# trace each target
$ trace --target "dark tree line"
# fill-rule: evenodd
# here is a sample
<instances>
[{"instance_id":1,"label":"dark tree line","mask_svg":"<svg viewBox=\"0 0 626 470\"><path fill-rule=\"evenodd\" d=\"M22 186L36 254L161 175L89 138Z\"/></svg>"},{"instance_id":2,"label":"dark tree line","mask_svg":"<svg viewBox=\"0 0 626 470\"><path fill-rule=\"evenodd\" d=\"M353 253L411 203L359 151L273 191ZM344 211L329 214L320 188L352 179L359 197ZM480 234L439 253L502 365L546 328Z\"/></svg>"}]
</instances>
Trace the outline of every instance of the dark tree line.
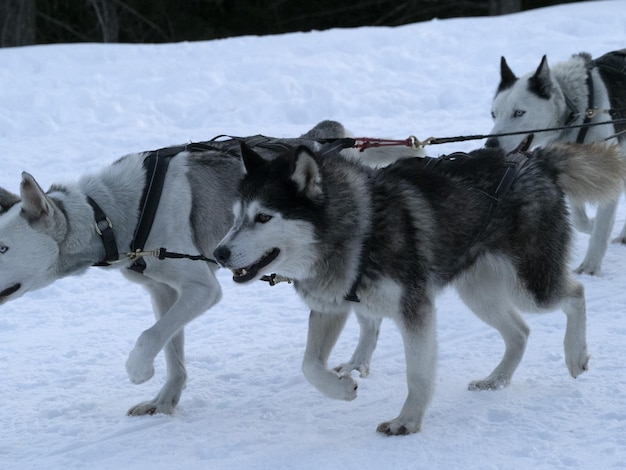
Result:
<instances>
[{"instance_id":1,"label":"dark tree line","mask_svg":"<svg viewBox=\"0 0 626 470\"><path fill-rule=\"evenodd\" d=\"M156 42L173 42L187 40L201 40L251 34L258 35L339 27L353 27L365 25L391 26L439 18L496 15L567 2L555 0L361 0L346 2L335 0L0 0L0 46L14 46L44 43L77 42L126 42L133 43Z\"/></svg>"}]
</instances>

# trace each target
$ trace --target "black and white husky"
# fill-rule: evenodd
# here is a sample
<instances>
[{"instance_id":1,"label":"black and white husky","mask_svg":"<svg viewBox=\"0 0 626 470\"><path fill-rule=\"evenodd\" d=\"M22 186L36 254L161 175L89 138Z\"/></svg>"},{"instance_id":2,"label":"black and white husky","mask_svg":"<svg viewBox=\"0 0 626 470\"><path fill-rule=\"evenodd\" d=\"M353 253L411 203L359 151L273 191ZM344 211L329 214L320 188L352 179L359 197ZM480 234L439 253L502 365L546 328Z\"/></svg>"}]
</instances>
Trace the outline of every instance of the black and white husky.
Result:
<instances>
[{"instance_id":1,"label":"black and white husky","mask_svg":"<svg viewBox=\"0 0 626 470\"><path fill-rule=\"evenodd\" d=\"M166 255L208 256L232 225L232 209L238 182L242 176L239 141L205 142L126 156L97 174L85 176L75 183L54 185L45 193L30 174L23 173L19 196L0 188L0 304L43 287L65 276L79 274L94 264L120 269L131 280L144 285L150 293L157 322L141 334L126 363L127 372L132 382L141 383L152 378L154 357L164 348L167 367L167 380L155 398L132 407L128 414L137 415L172 412L178 403L186 381L183 328L187 323L220 301L221 289L214 275L217 266L203 260L170 258ZM299 143L315 147L319 140L347 137L348 133L339 123L324 121L299 139L269 139L258 135L247 140L269 156L284 145ZM124 254L138 250L156 250L155 254L164 258L148 257L141 260ZM377 164L396 158L384 152L372 151Z\"/></svg>"},{"instance_id":2,"label":"black and white husky","mask_svg":"<svg viewBox=\"0 0 626 470\"><path fill-rule=\"evenodd\" d=\"M501 149L483 149L467 154L454 154L443 159L408 158L381 169L368 168L334 154L322 156L306 148L295 148L270 161L244 147L245 174L234 209L235 223L213 253L217 261L234 272L233 280L240 283L256 280L265 273L276 273L293 280L296 290L311 309L303 371L308 380L324 394L335 399L353 400L358 386L345 367L341 372L329 369L326 362L351 310L374 326L384 317L391 317L402 331L407 365L408 397L398 416L377 426L379 432L395 435L418 432L434 389L436 360L435 295L446 285L453 284L472 311L502 334L506 348L502 360L488 377L470 383L471 390L500 389L508 384L523 355L529 331L518 310L540 312L561 308L568 317L564 343L566 365L573 378L588 369L584 287L570 276L568 266L571 233L565 194L577 201L614 199L623 186L623 164L613 147L560 144L525 154L505 155ZM375 334L370 334L369 345L375 344Z\"/></svg>"},{"instance_id":3,"label":"black and white husky","mask_svg":"<svg viewBox=\"0 0 626 470\"><path fill-rule=\"evenodd\" d=\"M606 54L594 60L586 53L576 54L567 61L549 67L545 55L536 70L518 78L511 70L503 56L501 63L501 80L493 101L492 112L494 123L491 134L559 128L548 132L538 132L534 134L533 145L545 145L552 142L567 142L590 143L601 141L626 130L626 49ZM618 201L618 198L605 202L599 207L594 222L586 216L584 205L573 204L574 226L591 236L586 256L576 271L580 273L599 274L610 236ZM488 139L486 146L500 146L506 151L513 151L526 136L521 134ZM626 159L626 133L622 133L608 143L619 145L621 156ZM626 224L615 241L626 244ZM594 125L588 128L572 127L588 123Z\"/></svg>"}]
</instances>

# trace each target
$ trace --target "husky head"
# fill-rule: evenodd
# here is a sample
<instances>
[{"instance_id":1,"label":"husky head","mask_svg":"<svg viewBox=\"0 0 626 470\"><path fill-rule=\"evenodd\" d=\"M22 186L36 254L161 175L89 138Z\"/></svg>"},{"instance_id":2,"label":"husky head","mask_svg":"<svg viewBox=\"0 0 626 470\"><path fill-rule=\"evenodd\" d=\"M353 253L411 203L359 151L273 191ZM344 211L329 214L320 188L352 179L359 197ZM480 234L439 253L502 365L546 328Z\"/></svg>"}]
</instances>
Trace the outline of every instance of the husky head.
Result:
<instances>
[{"instance_id":1,"label":"husky head","mask_svg":"<svg viewBox=\"0 0 626 470\"><path fill-rule=\"evenodd\" d=\"M318 164L313 154L305 146L292 149L272 160L266 160L244 144L241 149L245 175L239 186L239 199L234 205L235 222L233 226L214 251L215 258L223 266L232 270L234 281L241 283L257 279L264 273L273 272L295 279L301 279L310 271L315 259L315 226L319 221L324 198Z\"/></svg>"},{"instance_id":2,"label":"husky head","mask_svg":"<svg viewBox=\"0 0 626 470\"><path fill-rule=\"evenodd\" d=\"M570 115L563 93L558 83L554 79L545 55L534 73L529 73L519 78L510 69L504 57L501 58L501 79L493 101L491 114L494 121L494 125L490 133L494 134L551 128L565 125L569 119ZM486 143L486 147L501 147L509 153L519 147L528 134L497 137L489 138ZM543 146L553 141L559 137L559 131L535 133L532 141L533 146L539 145Z\"/></svg>"},{"instance_id":3,"label":"husky head","mask_svg":"<svg viewBox=\"0 0 626 470\"><path fill-rule=\"evenodd\" d=\"M29 291L43 287L55 281L55 270L59 252L59 242L64 238L67 231L66 220L61 211L53 201L49 199L31 175L23 173L20 189L21 197L0 188L0 303L20 296Z\"/></svg>"}]
</instances>

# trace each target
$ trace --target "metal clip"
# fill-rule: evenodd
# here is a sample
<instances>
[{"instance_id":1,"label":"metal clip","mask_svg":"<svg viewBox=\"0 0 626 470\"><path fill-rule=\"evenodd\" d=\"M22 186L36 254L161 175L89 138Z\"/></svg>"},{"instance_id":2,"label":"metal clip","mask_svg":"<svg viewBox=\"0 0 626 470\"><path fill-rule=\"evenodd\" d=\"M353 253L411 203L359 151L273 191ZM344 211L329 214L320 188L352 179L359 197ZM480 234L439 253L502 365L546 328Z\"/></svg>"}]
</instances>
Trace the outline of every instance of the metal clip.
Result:
<instances>
[{"instance_id":1,"label":"metal clip","mask_svg":"<svg viewBox=\"0 0 626 470\"><path fill-rule=\"evenodd\" d=\"M159 258L161 253L161 249L152 250L144 251L138 249L134 252L130 252L126 253L126 255L129 259L134 260L135 260L141 257L149 256L153 256Z\"/></svg>"},{"instance_id":2,"label":"metal clip","mask_svg":"<svg viewBox=\"0 0 626 470\"><path fill-rule=\"evenodd\" d=\"M431 144L431 143L434 139L434 137L429 137L423 141L421 141L414 136L412 134L409 138L411 142L413 150L418 150L425 147L426 146Z\"/></svg>"},{"instance_id":3,"label":"metal clip","mask_svg":"<svg viewBox=\"0 0 626 470\"><path fill-rule=\"evenodd\" d=\"M587 118L591 118L595 117L599 110L597 109L599 108L590 108L586 110L586 116Z\"/></svg>"},{"instance_id":4,"label":"metal clip","mask_svg":"<svg viewBox=\"0 0 626 470\"><path fill-rule=\"evenodd\" d=\"M284 282L291 284L292 280L289 278L274 273L268 276L262 276L261 280L268 282L270 286L274 286L279 283Z\"/></svg>"},{"instance_id":5,"label":"metal clip","mask_svg":"<svg viewBox=\"0 0 626 470\"><path fill-rule=\"evenodd\" d=\"M113 227L112 223L109 217L105 217L105 220L96 221L95 226L96 231L101 237L103 233L102 231L108 229L106 228L112 229ZM101 223L105 223L107 225L102 227L102 229L101 230L100 226Z\"/></svg>"}]
</instances>

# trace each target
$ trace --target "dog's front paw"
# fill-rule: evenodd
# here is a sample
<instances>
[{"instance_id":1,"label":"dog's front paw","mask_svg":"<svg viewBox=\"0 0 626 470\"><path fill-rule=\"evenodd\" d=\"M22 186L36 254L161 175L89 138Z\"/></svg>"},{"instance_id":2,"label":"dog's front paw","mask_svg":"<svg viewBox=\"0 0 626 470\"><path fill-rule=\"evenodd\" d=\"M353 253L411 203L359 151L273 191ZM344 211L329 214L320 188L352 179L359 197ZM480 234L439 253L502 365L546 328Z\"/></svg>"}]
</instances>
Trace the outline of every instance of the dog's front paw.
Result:
<instances>
[{"instance_id":1,"label":"dog's front paw","mask_svg":"<svg viewBox=\"0 0 626 470\"><path fill-rule=\"evenodd\" d=\"M126 362L126 371L132 383L136 384L140 384L145 382L152 378L154 374L154 366L152 361L146 361L138 351L135 348L130 354Z\"/></svg>"},{"instance_id":2,"label":"dog's front paw","mask_svg":"<svg viewBox=\"0 0 626 470\"><path fill-rule=\"evenodd\" d=\"M590 356L587 352L586 348L583 349L579 355L566 355L566 364L568 368L570 374L573 378L577 378L581 374L589 369L588 363L589 363Z\"/></svg>"},{"instance_id":3,"label":"dog's front paw","mask_svg":"<svg viewBox=\"0 0 626 470\"><path fill-rule=\"evenodd\" d=\"M498 379L486 379L484 380L480 380L472 381L468 386L468 390L473 391L494 391L502 389L509 385L510 380Z\"/></svg>"},{"instance_id":4,"label":"dog's front paw","mask_svg":"<svg viewBox=\"0 0 626 470\"><path fill-rule=\"evenodd\" d=\"M357 397L358 382L348 375L340 375L329 388L330 394L328 395L332 398L348 401L352 401Z\"/></svg>"},{"instance_id":5,"label":"dog's front paw","mask_svg":"<svg viewBox=\"0 0 626 470\"><path fill-rule=\"evenodd\" d=\"M335 399L350 401L355 399L357 395L358 383L349 375L340 375L333 371L326 369L324 366L317 363L311 363L305 362L303 369L304 374L308 381L317 388L320 392L329 397Z\"/></svg>"},{"instance_id":6,"label":"dog's front paw","mask_svg":"<svg viewBox=\"0 0 626 470\"><path fill-rule=\"evenodd\" d=\"M379 424L376 431L388 435L406 435L420 431L420 424L415 422L411 423L405 422L398 418L393 420Z\"/></svg>"},{"instance_id":7,"label":"dog's front paw","mask_svg":"<svg viewBox=\"0 0 626 470\"><path fill-rule=\"evenodd\" d=\"M152 415L160 413L167 414L172 414L175 409L175 405L169 405L152 401L147 401L134 406L128 410L127 414L130 416L137 416Z\"/></svg>"}]
</instances>

